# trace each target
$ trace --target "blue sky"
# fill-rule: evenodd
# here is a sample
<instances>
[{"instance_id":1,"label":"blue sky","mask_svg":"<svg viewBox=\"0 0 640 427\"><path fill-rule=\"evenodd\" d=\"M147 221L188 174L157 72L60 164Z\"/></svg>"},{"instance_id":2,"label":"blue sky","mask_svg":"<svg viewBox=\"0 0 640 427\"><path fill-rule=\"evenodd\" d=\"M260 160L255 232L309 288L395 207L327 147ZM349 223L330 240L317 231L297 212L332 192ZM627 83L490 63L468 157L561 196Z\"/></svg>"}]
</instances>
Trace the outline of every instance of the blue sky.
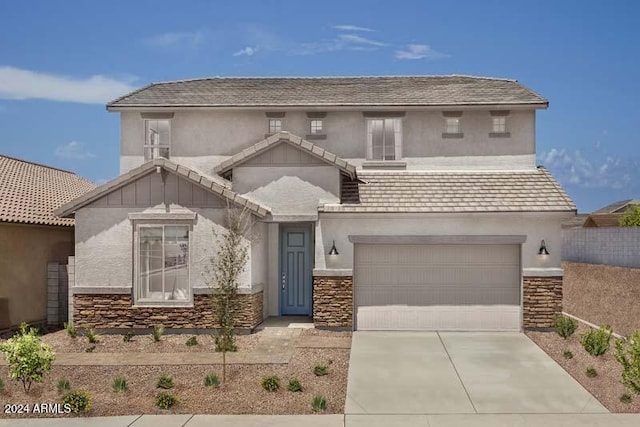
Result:
<instances>
[{"instance_id":1,"label":"blue sky","mask_svg":"<svg viewBox=\"0 0 640 427\"><path fill-rule=\"evenodd\" d=\"M551 100L549 110L537 113L537 161L549 168L576 202L580 211L592 210L619 199L640 198L640 46L640 1L385 1L252 1L217 2L205 1L161 1L25 1L0 3L0 153L69 169L99 183L118 175L119 137L118 115L106 112L104 103L148 82L208 76L466 74L514 78Z\"/></svg>"}]
</instances>

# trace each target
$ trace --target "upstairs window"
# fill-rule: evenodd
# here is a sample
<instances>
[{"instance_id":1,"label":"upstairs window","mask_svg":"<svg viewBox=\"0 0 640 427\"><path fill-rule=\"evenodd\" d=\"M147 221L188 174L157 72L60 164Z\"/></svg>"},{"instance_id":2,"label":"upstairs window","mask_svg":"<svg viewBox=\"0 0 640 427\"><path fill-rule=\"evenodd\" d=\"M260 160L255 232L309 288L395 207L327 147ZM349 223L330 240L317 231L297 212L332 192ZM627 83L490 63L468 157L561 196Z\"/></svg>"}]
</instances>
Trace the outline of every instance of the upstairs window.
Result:
<instances>
[{"instance_id":1,"label":"upstairs window","mask_svg":"<svg viewBox=\"0 0 640 427\"><path fill-rule=\"evenodd\" d=\"M367 159L372 160L399 160L402 156L402 121L398 118L382 118L378 119L367 119Z\"/></svg>"},{"instance_id":2,"label":"upstairs window","mask_svg":"<svg viewBox=\"0 0 640 427\"><path fill-rule=\"evenodd\" d=\"M445 129L445 133L450 134L457 134L461 133L461 127L460 118L454 117L448 117L447 119L446 117Z\"/></svg>"},{"instance_id":3,"label":"upstairs window","mask_svg":"<svg viewBox=\"0 0 640 427\"><path fill-rule=\"evenodd\" d=\"M282 120L280 119L273 119L273 118L268 120L268 133L270 134L274 134L279 132L282 131Z\"/></svg>"},{"instance_id":4,"label":"upstairs window","mask_svg":"<svg viewBox=\"0 0 640 427\"><path fill-rule=\"evenodd\" d=\"M323 121L318 119L315 119L310 121L310 133L315 135L316 134L322 134L323 130Z\"/></svg>"},{"instance_id":5,"label":"upstairs window","mask_svg":"<svg viewBox=\"0 0 640 427\"><path fill-rule=\"evenodd\" d=\"M170 156L171 134L170 129L170 120L145 120L145 132L144 155L145 162L156 158L160 157L169 158Z\"/></svg>"},{"instance_id":6,"label":"upstairs window","mask_svg":"<svg viewBox=\"0 0 640 427\"><path fill-rule=\"evenodd\" d=\"M492 117L492 132L497 133L504 133L507 131L506 128L506 117L502 116L503 117Z\"/></svg>"}]
</instances>

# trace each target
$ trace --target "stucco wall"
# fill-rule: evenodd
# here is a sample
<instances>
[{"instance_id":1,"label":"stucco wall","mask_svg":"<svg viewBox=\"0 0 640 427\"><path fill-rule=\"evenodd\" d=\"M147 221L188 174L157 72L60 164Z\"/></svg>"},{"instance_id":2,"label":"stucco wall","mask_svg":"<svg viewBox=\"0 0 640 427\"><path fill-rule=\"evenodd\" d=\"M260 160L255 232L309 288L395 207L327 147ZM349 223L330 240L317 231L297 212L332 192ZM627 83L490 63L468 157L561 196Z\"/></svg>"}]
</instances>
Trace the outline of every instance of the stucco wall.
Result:
<instances>
[{"instance_id":1,"label":"stucco wall","mask_svg":"<svg viewBox=\"0 0 640 427\"><path fill-rule=\"evenodd\" d=\"M529 156L535 153L535 110L512 110L507 120L508 131L512 134L510 138L490 138L491 118L489 110L465 110L461 119L464 139L442 139L445 123L442 111L427 110L419 111L408 111L403 119L403 156L409 158L420 158L466 156ZM268 120L263 111L214 111L198 110L194 111L178 110L175 114L171 124L172 140L171 155L174 160L208 173L213 173L213 168L224 159L261 140L267 131ZM366 122L361 111L332 111L323 119L326 139L312 142L343 158L356 159L365 157L366 137ZM121 117L121 174L143 163L144 126L139 112L122 112ZM282 129L303 137L309 133L309 119L304 111L286 111ZM419 168L422 162L409 162L410 167ZM468 163L466 167L474 167L473 163ZM534 167L529 161L527 167Z\"/></svg>"},{"instance_id":2,"label":"stucco wall","mask_svg":"<svg viewBox=\"0 0 640 427\"><path fill-rule=\"evenodd\" d=\"M327 214L321 213L316 228L315 269L353 269L353 245L349 240L349 235L526 235L527 239L522 248L522 257L523 269L534 269L560 268L561 238L561 219L568 214L547 213L459 214ZM551 254L545 258L537 255L542 238ZM339 255L334 258L327 256L334 239Z\"/></svg>"},{"instance_id":3,"label":"stucco wall","mask_svg":"<svg viewBox=\"0 0 640 427\"><path fill-rule=\"evenodd\" d=\"M73 228L53 227L0 223L0 298L8 298L8 319L10 324L14 326L23 322L35 322L47 320L47 262L54 262L66 263L67 257L74 254L73 239ZM5 312L1 317L7 317Z\"/></svg>"}]
</instances>

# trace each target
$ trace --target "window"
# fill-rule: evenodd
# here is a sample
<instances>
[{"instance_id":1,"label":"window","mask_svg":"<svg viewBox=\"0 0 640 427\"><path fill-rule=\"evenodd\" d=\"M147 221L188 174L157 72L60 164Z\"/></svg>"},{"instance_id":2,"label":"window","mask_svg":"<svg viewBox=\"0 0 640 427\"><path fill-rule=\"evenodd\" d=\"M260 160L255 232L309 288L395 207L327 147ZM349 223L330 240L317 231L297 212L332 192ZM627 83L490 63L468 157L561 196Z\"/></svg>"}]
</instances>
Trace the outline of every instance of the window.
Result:
<instances>
[{"instance_id":1,"label":"window","mask_svg":"<svg viewBox=\"0 0 640 427\"><path fill-rule=\"evenodd\" d=\"M321 134L323 131L323 121L318 119L315 119L310 121L310 130L311 134Z\"/></svg>"},{"instance_id":2,"label":"window","mask_svg":"<svg viewBox=\"0 0 640 427\"><path fill-rule=\"evenodd\" d=\"M268 122L268 131L271 135L272 134L282 131L282 120L280 119L269 119Z\"/></svg>"},{"instance_id":3,"label":"window","mask_svg":"<svg viewBox=\"0 0 640 427\"><path fill-rule=\"evenodd\" d=\"M387 118L383 119L371 119L367 120L367 159L374 160L397 160L401 158L402 136L401 119L395 118Z\"/></svg>"},{"instance_id":4,"label":"window","mask_svg":"<svg viewBox=\"0 0 640 427\"><path fill-rule=\"evenodd\" d=\"M138 261L137 299L141 302L190 302L189 273L189 225L139 225L138 230L139 239L138 250Z\"/></svg>"},{"instance_id":5,"label":"window","mask_svg":"<svg viewBox=\"0 0 640 427\"><path fill-rule=\"evenodd\" d=\"M145 162L159 157L169 158L169 154L171 141L170 124L170 120L145 120L145 132L144 155Z\"/></svg>"},{"instance_id":6,"label":"window","mask_svg":"<svg viewBox=\"0 0 640 427\"><path fill-rule=\"evenodd\" d=\"M506 128L506 117L502 116L500 117L493 117L492 120L492 132L495 133L504 133L507 131Z\"/></svg>"},{"instance_id":7,"label":"window","mask_svg":"<svg viewBox=\"0 0 640 427\"><path fill-rule=\"evenodd\" d=\"M461 127L460 118L455 117L447 117L446 120L445 133L452 134L457 134L461 133Z\"/></svg>"}]
</instances>

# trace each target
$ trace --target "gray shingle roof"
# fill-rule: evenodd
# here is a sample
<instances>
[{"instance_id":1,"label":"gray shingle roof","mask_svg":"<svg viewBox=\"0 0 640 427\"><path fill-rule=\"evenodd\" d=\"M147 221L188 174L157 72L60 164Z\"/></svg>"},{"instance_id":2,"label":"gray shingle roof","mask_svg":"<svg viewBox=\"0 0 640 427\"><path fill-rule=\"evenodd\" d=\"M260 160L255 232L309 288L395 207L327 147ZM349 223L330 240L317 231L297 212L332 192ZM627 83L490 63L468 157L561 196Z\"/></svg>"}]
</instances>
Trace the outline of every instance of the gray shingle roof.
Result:
<instances>
[{"instance_id":1,"label":"gray shingle roof","mask_svg":"<svg viewBox=\"0 0 640 427\"><path fill-rule=\"evenodd\" d=\"M214 172L221 174L270 149L275 145L283 142L291 145L335 167L344 172L352 178L355 177L356 168L341 158L312 143L286 131L282 131L272 135L262 140L248 148L236 154L215 167Z\"/></svg>"},{"instance_id":2,"label":"gray shingle roof","mask_svg":"<svg viewBox=\"0 0 640 427\"><path fill-rule=\"evenodd\" d=\"M413 172L409 171L389 172L378 172L358 171L358 177L363 183L358 184L360 204L325 205L320 210L326 212L528 212L551 211L576 211L575 205L544 167L540 167L536 170L500 172L496 171L442 172Z\"/></svg>"},{"instance_id":3,"label":"gray shingle roof","mask_svg":"<svg viewBox=\"0 0 640 427\"><path fill-rule=\"evenodd\" d=\"M157 83L152 84L112 101L107 107L186 107L193 106L230 107L234 106L247 107L339 106L437 106L533 104L544 107L548 104L547 100L515 80L457 75L440 76L389 76L367 77L328 77L224 78L220 77Z\"/></svg>"},{"instance_id":4,"label":"gray shingle roof","mask_svg":"<svg viewBox=\"0 0 640 427\"><path fill-rule=\"evenodd\" d=\"M31 224L59 226L74 226L74 220L57 216L52 212L58 207L93 189L95 185L89 181L71 172L9 157L0 155L0 221Z\"/></svg>"}]
</instances>

